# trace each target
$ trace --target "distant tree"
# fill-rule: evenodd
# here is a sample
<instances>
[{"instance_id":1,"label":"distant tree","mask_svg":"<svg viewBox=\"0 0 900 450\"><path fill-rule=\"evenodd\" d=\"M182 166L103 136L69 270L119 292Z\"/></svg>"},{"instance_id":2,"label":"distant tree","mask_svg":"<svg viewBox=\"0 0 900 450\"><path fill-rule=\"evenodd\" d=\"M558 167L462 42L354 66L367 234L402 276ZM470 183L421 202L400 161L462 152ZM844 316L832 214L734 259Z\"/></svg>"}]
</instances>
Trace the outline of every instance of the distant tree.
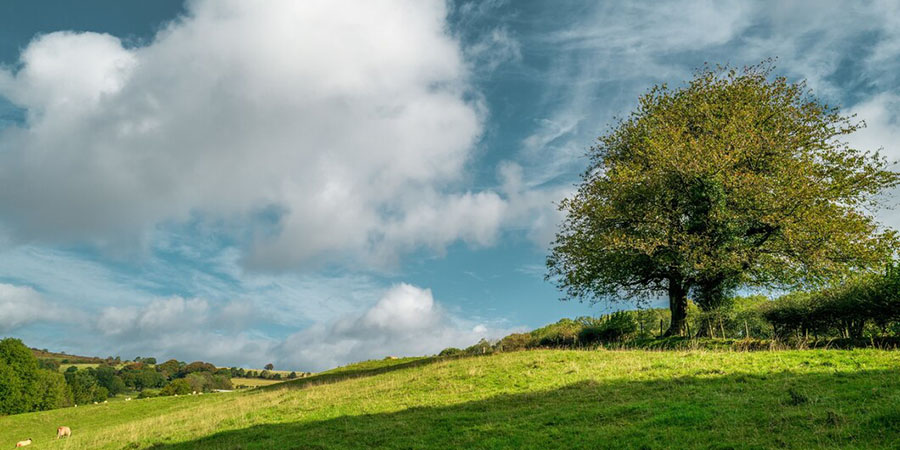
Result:
<instances>
[{"instance_id":1,"label":"distant tree","mask_svg":"<svg viewBox=\"0 0 900 450\"><path fill-rule=\"evenodd\" d=\"M187 375L184 379L188 382L191 387L192 392L204 392L211 383L211 374L207 372L195 372Z\"/></svg>"},{"instance_id":2,"label":"distant tree","mask_svg":"<svg viewBox=\"0 0 900 450\"><path fill-rule=\"evenodd\" d=\"M39 368L54 371L58 371L61 365L59 361L54 359L39 359Z\"/></svg>"},{"instance_id":3,"label":"distant tree","mask_svg":"<svg viewBox=\"0 0 900 450\"><path fill-rule=\"evenodd\" d=\"M192 387L186 379L181 378L174 380L165 386L164 386L160 392L160 395L164 396L179 395L184 395L189 394L193 391Z\"/></svg>"},{"instance_id":4,"label":"distant tree","mask_svg":"<svg viewBox=\"0 0 900 450\"><path fill-rule=\"evenodd\" d=\"M183 377L189 374L196 372L207 372L212 373L216 372L217 368L213 364L205 362L200 361L196 361L186 365L180 368L178 372L178 377Z\"/></svg>"},{"instance_id":5,"label":"distant tree","mask_svg":"<svg viewBox=\"0 0 900 450\"><path fill-rule=\"evenodd\" d=\"M294 371L293 371L286 377L289 379L296 379L297 377L297 373Z\"/></svg>"},{"instance_id":6,"label":"distant tree","mask_svg":"<svg viewBox=\"0 0 900 450\"><path fill-rule=\"evenodd\" d=\"M40 403L38 362L32 351L18 339L7 338L0 340L0 414L12 414L33 411Z\"/></svg>"},{"instance_id":7,"label":"distant tree","mask_svg":"<svg viewBox=\"0 0 900 450\"><path fill-rule=\"evenodd\" d=\"M163 363L156 365L156 370L164 374L165 378L172 379L177 374L182 364L178 361L174 359L171 359Z\"/></svg>"},{"instance_id":8,"label":"distant tree","mask_svg":"<svg viewBox=\"0 0 900 450\"><path fill-rule=\"evenodd\" d=\"M145 357L140 361L146 364L155 365L157 361L155 357Z\"/></svg>"},{"instance_id":9,"label":"distant tree","mask_svg":"<svg viewBox=\"0 0 900 450\"><path fill-rule=\"evenodd\" d=\"M95 374L99 385L105 387L112 397L125 392L126 386L122 378L118 374L117 370L110 366L100 366L96 369Z\"/></svg>"},{"instance_id":10,"label":"distant tree","mask_svg":"<svg viewBox=\"0 0 900 450\"><path fill-rule=\"evenodd\" d=\"M231 390L233 387L233 385L230 378L226 376L217 374L210 377L209 383L207 387L210 389L216 389Z\"/></svg>"},{"instance_id":11,"label":"distant tree","mask_svg":"<svg viewBox=\"0 0 900 450\"><path fill-rule=\"evenodd\" d=\"M264 369L269 370L269 371L274 370L274 364L270 363L269 363L264 366Z\"/></svg>"},{"instance_id":12,"label":"distant tree","mask_svg":"<svg viewBox=\"0 0 900 450\"><path fill-rule=\"evenodd\" d=\"M898 174L890 171L888 162L878 154L850 148L841 140L861 127L835 109L813 98L803 83L789 83L783 76L770 79L773 66L769 62L740 71L724 68L700 70L686 87L675 89L657 85L639 99L637 110L599 139L590 152L590 164L576 193L559 204L566 216L547 261L548 275L570 299L644 300L660 294L668 295L672 319L667 335L683 334L689 295L704 309L713 309L737 288L757 286L783 288L813 285L854 270L867 268L887 258L898 241L893 231L881 231L870 212L879 193L898 183Z\"/></svg>"},{"instance_id":13,"label":"distant tree","mask_svg":"<svg viewBox=\"0 0 900 450\"><path fill-rule=\"evenodd\" d=\"M166 383L167 379L164 374L156 371L151 368L145 368L135 373L133 385L137 390L142 390L150 388L156 388L163 387Z\"/></svg>"},{"instance_id":14,"label":"distant tree","mask_svg":"<svg viewBox=\"0 0 900 450\"><path fill-rule=\"evenodd\" d=\"M74 404L83 404L98 401L106 400L108 394L108 390L100 385L95 375L93 370L78 370L65 373L65 379L71 390L73 398Z\"/></svg>"}]
</instances>

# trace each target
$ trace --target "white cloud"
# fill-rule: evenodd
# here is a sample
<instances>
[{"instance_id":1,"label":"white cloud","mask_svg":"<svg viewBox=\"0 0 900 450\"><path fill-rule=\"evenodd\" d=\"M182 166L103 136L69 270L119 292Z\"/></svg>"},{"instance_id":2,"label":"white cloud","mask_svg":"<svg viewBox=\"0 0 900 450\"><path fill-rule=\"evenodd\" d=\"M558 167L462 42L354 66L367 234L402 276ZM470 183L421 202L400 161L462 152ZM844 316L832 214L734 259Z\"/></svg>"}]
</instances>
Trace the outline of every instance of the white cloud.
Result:
<instances>
[{"instance_id":1,"label":"white cloud","mask_svg":"<svg viewBox=\"0 0 900 450\"><path fill-rule=\"evenodd\" d=\"M856 114L856 118L865 121L866 127L849 136L848 142L852 147L862 150L881 150L881 154L895 164L892 170L900 170L900 95L893 93L880 93L856 105L847 112L851 114ZM883 194L882 204L888 208L879 210L877 218L885 225L896 230L900 229L900 213L898 201L900 197L900 189L896 188Z\"/></svg>"},{"instance_id":2,"label":"white cloud","mask_svg":"<svg viewBox=\"0 0 900 450\"><path fill-rule=\"evenodd\" d=\"M67 311L56 307L52 307L40 294L30 287L0 283L0 333L5 333L31 323L42 321L59 321L66 317Z\"/></svg>"},{"instance_id":3,"label":"white cloud","mask_svg":"<svg viewBox=\"0 0 900 450\"><path fill-rule=\"evenodd\" d=\"M301 2L276 1L264 3L201 0L188 3L188 14L166 26L147 46L126 49L116 37L93 33L60 32L39 36L23 51L18 71L0 70L0 93L28 111L27 124L0 131L0 217L18 238L119 246L164 221L184 221L196 213L245 224L266 208L280 211L272 226L255 232L249 261L257 266L282 268L299 264L345 261L376 265L397 256L384 254L424 247L440 248L459 238L480 245L491 241L498 225L499 198L492 192L461 193L454 187L464 180L463 169L482 130L484 109L469 83L469 70L458 42L446 32L444 1ZM431 214L445 204L465 220L441 220L438 233L433 235ZM500 31L493 35L494 47L515 55L512 38ZM469 219L477 222L479 230L469 230Z\"/></svg>"},{"instance_id":4,"label":"white cloud","mask_svg":"<svg viewBox=\"0 0 900 450\"><path fill-rule=\"evenodd\" d=\"M321 323L292 335L276 350L280 361L290 366L320 369L356 361L394 356L430 355L450 346L463 347L470 346L482 338L499 338L511 331L455 317L434 300L430 290L406 284L399 284L389 289L375 305L361 313L350 314L330 323Z\"/></svg>"},{"instance_id":5,"label":"white cloud","mask_svg":"<svg viewBox=\"0 0 900 450\"><path fill-rule=\"evenodd\" d=\"M248 302L234 301L223 304L215 304L203 299L174 297L156 299L142 306L110 307L104 309L93 324L104 340L115 340L116 345L110 351L125 355L151 355L161 358L173 357L184 360L203 360L222 365L241 365L258 367L273 361L277 366L308 370L321 370L352 362L394 355L405 356L434 354L449 346L465 347L474 344L479 338L496 338L505 335L510 330L461 318L449 312L433 299L431 291L406 284L398 284L386 290L377 302L370 307L345 313L331 320L315 322L310 326L283 339L274 338L245 325L231 329L236 314L245 315L252 321L256 313Z\"/></svg>"}]
</instances>

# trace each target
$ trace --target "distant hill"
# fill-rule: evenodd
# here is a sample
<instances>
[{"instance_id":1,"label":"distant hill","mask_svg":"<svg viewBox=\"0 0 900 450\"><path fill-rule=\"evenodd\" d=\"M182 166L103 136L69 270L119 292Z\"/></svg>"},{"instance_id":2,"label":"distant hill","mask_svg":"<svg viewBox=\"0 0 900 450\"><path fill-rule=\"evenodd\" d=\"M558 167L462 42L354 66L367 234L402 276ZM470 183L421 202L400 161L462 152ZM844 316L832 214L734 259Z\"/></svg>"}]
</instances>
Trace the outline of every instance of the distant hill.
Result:
<instances>
[{"instance_id":1,"label":"distant hill","mask_svg":"<svg viewBox=\"0 0 900 450\"><path fill-rule=\"evenodd\" d=\"M98 364L104 362L105 358L94 357L75 355L71 355L64 353L51 352L46 349L29 348L37 359L51 359L60 361L67 360L67 363L76 364Z\"/></svg>"}]
</instances>

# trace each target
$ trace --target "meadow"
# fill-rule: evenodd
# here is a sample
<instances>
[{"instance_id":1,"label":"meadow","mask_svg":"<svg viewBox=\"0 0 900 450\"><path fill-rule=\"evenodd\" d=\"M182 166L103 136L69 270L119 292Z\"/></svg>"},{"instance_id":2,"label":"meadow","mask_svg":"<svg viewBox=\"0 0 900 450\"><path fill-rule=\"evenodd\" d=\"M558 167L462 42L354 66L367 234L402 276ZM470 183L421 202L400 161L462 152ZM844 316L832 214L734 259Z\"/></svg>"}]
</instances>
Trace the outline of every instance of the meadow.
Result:
<instances>
[{"instance_id":1,"label":"meadow","mask_svg":"<svg viewBox=\"0 0 900 450\"><path fill-rule=\"evenodd\" d=\"M145 399L0 417L0 448L31 436L34 448L89 449L99 448L212 449L327 448L796 448L896 448L900 439L900 352L862 349L757 351L533 350L464 358L414 358L366 362L275 385L240 392ZM73 428L73 437L56 442L54 429L61 424Z\"/></svg>"}]
</instances>

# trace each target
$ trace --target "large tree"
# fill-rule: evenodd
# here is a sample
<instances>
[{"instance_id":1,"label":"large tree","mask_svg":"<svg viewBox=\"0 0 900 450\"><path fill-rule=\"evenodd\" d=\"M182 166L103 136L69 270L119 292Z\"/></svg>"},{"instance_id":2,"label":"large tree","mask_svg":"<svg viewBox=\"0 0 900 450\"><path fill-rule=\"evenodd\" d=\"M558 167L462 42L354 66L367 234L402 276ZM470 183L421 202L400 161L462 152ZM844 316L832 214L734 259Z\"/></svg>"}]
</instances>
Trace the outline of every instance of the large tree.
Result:
<instances>
[{"instance_id":1,"label":"large tree","mask_svg":"<svg viewBox=\"0 0 900 450\"><path fill-rule=\"evenodd\" d=\"M655 86L639 99L637 110L620 121L589 150L590 164L576 193L559 204L566 216L548 258L548 279L554 280L568 298L584 300L642 300L668 294L672 318L668 334L682 334L688 296L705 308L713 308L735 288L750 286L787 287L812 284L884 260L897 244L894 232L882 230L872 217L879 193L898 183L898 175L879 153L850 148L843 140L862 125L815 98L804 85L773 76L770 62L742 69L704 67L684 87Z\"/></svg>"}]
</instances>

